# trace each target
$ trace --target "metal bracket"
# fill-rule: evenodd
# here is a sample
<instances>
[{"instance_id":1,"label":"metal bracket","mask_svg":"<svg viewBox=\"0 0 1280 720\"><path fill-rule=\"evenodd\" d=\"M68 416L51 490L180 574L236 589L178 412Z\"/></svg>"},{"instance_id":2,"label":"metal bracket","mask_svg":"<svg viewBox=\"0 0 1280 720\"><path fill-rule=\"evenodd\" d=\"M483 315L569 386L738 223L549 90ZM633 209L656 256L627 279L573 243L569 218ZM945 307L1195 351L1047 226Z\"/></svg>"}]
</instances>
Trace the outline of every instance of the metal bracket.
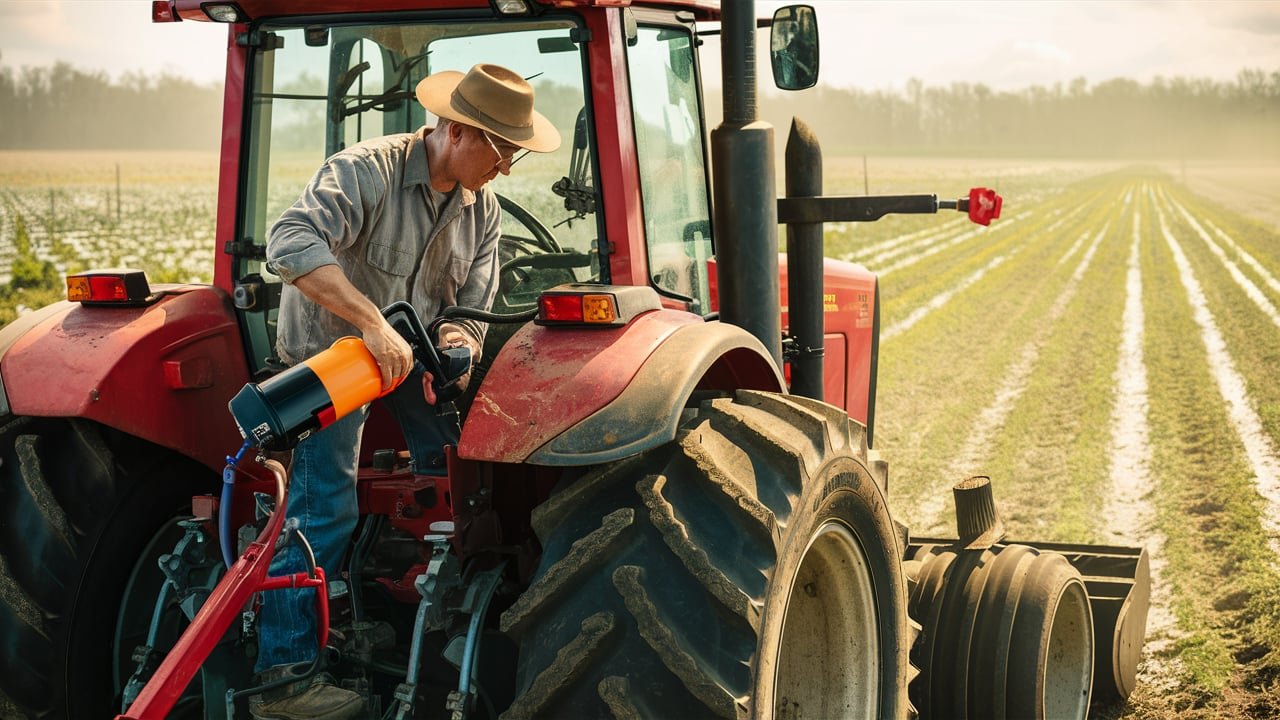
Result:
<instances>
[{"instance_id":1,"label":"metal bracket","mask_svg":"<svg viewBox=\"0 0 1280 720\"><path fill-rule=\"evenodd\" d=\"M160 556L158 565L164 576L152 616L145 643L136 647L131 658L136 664L136 668L128 680L122 696L122 711L127 711L151 678L165 655L156 648L165 610L175 598L187 620L193 619L216 586L221 574L222 563L216 552L216 543L210 541L204 526L207 519L198 518L180 521L179 525L184 532L171 553Z\"/></svg>"},{"instance_id":2,"label":"metal bracket","mask_svg":"<svg viewBox=\"0 0 1280 720\"><path fill-rule=\"evenodd\" d=\"M791 361L797 358L804 357L823 357L825 354L825 348L821 346L817 347L800 346L794 337L784 337L782 341L782 352L784 361Z\"/></svg>"},{"instance_id":3,"label":"metal bracket","mask_svg":"<svg viewBox=\"0 0 1280 720\"><path fill-rule=\"evenodd\" d=\"M415 586L422 598L416 616L405 681L399 684L394 693L394 701L398 706L395 716L396 720L406 720L412 717L420 666L423 639L429 630L441 628L444 624L444 597L448 591L459 586L461 582L461 575L457 557L453 554L449 537L442 535L429 535L423 539L431 545L431 556L426 571L415 580Z\"/></svg>"},{"instance_id":4,"label":"metal bracket","mask_svg":"<svg viewBox=\"0 0 1280 720\"><path fill-rule=\"evenodd\" d=\"M250 31L252 32L238 33L236 36L236 44L241 47L254 48L259 48L265 50L272 50L284 47L284 38L276 33L267 31Z\"/></svg>"},{"instance_id":5,"label":"metal bracket","mask_svg":"<svg viewBox=\"0 0 1280 720\"><path fill-rule=\"evenodd\" d=\"M225 241L223 250L225 254L243 257L253 260L266 260L266 246L255 243L251 238L247 238L239 241Z\"/></svg>"},{"instance_id":6,"label":"metal bracket","mask_svg":"<svg viewBox=\"0 0 1280 720\"><path fill-rule=\"evenodd\" d=\"M466 720L475 704L475 692L473 688L474 670L480 646L484 617L494 594L501 581L506 565L505 560L493 568L477 574L467 588L460 608L462 613L471 615L459 669L459 685L457 690L450 693L446 705L451 714L451 720ZM446 652L454 646L452 642Z\"/></svg>"}]
</instances>

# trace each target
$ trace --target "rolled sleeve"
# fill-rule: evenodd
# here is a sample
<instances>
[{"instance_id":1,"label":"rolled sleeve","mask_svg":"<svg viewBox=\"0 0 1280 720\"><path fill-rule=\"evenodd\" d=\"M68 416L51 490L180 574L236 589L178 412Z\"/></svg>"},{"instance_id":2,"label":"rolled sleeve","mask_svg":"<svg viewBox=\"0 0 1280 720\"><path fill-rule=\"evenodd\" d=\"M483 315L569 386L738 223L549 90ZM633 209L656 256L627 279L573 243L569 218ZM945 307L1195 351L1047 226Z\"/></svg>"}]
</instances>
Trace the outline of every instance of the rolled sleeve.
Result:
<instances>
[{"instance_id":1,"label":"rolled sleeve","mask_svg":"<svg viewBox=\"0 0 1280 720\"><path fill-rule=\"evenodd\" d=\"M294 204L285 210L270 231L267 246L268 267L289 284L323 265L339 264L334 253L355 243L378 198L382 198L385 185L359 155L345 154L334 156L321 167Z\"/></svg>"}]
</instances>

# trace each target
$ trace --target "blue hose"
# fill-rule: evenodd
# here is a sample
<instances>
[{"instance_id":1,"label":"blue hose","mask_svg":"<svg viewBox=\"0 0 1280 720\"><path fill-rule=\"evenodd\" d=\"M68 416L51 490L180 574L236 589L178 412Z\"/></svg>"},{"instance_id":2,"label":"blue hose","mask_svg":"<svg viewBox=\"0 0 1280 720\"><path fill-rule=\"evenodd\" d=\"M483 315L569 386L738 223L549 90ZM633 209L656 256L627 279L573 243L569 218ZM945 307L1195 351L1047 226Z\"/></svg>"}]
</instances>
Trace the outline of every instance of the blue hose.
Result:
<instances>
[{"instance_id":1,"label":"blue hose","mask_svg":"<svg viewBox=\"0 0 1280 720\"><path fill-rule=\"evenodd\" d=\"M251 443L247 440L234 456L226 456L227 463L222 476L223 484L219 508L219 535L220 545L225 565L229 570L235 561L234 542L231 531L231 507L236 468L245 453L251 446Z\"/></svg>"}]
</instances>

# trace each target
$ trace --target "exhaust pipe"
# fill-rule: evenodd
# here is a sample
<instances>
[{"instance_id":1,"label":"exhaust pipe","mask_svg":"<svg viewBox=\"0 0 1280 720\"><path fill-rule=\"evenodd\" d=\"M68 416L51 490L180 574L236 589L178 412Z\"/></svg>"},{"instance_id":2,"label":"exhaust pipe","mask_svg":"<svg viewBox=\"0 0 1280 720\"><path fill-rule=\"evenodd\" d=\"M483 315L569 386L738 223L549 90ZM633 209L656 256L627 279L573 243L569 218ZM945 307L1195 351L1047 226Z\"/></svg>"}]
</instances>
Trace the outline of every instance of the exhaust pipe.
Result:
<instances>
[{"instance_id":1,"label":"exhaust pipe","mask_svg":"<svg viewBox=\"0 0 1280 720\"><path fill-rule=\"evenodd\" d=\"M769 352L779 370L782 366L781 335L776 196L772 125L758 120L754 48L756 27L753 0L733 0L722 5L722 51L724 119L711 133L711 149L714 174L713 201L714 234L721 320L743 328L756 337Z\"/></svg>"}]
</instances>

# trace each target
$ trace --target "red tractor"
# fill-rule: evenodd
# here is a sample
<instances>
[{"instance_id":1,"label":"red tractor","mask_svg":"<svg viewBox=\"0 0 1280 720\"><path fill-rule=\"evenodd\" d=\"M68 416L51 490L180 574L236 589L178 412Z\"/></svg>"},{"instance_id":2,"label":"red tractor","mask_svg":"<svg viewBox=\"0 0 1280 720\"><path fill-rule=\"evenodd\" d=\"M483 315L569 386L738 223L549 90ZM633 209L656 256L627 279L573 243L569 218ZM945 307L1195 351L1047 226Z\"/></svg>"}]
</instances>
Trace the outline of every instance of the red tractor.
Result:
<instances>
[{"instance_id":1,"label":"red tractor","mask_svg":"<svg viewBox=\"0 0 1280 720\"><path fill-rule=\"evenodd\" d=\"M817 28L812 9L796 5L758 22L751 2L682 0L326 0L321 2L159 0L152 19L228 23L228 50L214 284L150 286L142 273L107 270L68 277L69 298L0 329L0 716L44 718L244 717L256 644L255 597L282 585L314 586L322 623L316 662L297 673L327 672L365 697L370 717L910 717L1082 717L1094 697L1128 695L1142 639L1147 597L1146 556L1140 549L1004 543L982 481L959 485L960 539L920 541L890 515L887 465L872 449L879 307L876 277L864 267L822 259L822 222L953 208L985 224L999 214L999 198L987 190L950 203L929 195L824 199L816 144L801 131L788 146L787 198L776 198L772 129L755 118L755 30L770 24L775 82L794 90L817 81ZM266 576L277 543L303 541L287 524L287 472L272 451L335 415L334 406L285 414L273 352L280 283L265 264L266 230L327 155L367 137L415 130L428 121L412 90L425 74L493 61L527 75L566 141L558 153L530 157L498 190L504 212L499 292L481 366L458 404L463 434L440 467L411 469L397 430L376 412L366 427L358 487L361 520L342 576ZM726 111L707 148L698 52L706 36L720 35ZM245 444L227 407L237 393L255 396L271 421ZM776 225L788 224L788 267L780 274Z\"/></svg>"}]
</instances>

